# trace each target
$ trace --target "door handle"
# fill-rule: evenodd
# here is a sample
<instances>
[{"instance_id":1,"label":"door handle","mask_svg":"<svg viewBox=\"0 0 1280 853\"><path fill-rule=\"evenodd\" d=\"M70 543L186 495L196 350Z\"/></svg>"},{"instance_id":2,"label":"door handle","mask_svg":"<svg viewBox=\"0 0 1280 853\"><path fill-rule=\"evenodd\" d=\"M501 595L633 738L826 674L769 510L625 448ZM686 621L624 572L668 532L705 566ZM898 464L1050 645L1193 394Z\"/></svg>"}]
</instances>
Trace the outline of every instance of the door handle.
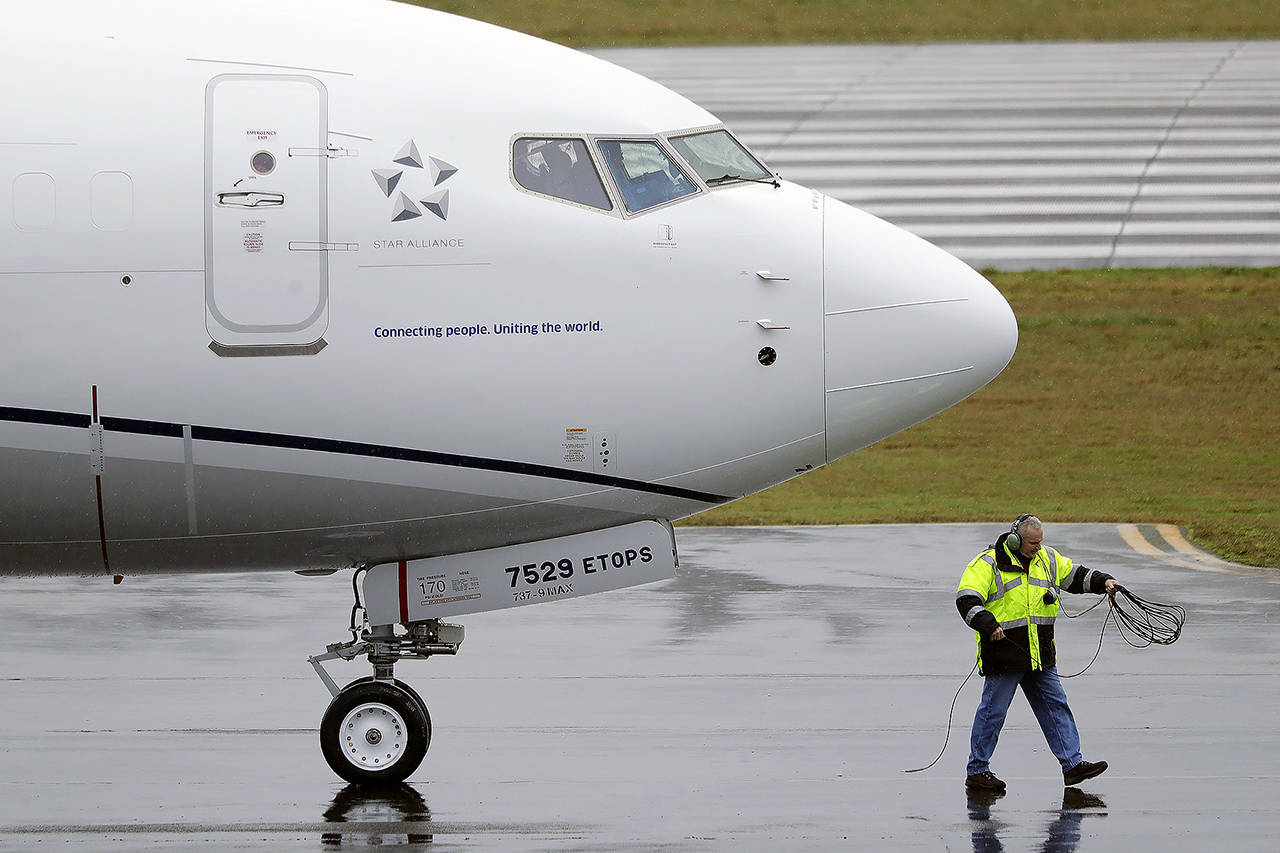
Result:
<instances>
[{"instance_id":1,"label":"door handle","mask_svg":"<svg viewBox=\"0 0 1280 853\"><path fill-rule=\"evenodd\" d=\"M219 206L234 206L250 208L284 206L285 198L282 193L251 191L217 193L217 202Z\"/></svg>"},{"instance_id":2,"label":"door handle","mask_svg":"<svg viewBox=\"0 0 1280 853\"><path fill-rule=\"evenodd\" d=\"M346 251L359 251L359 243L318 242L308 241L290 241L287 248L291 251L310 251L323 252Z\"/></svg>"},{"instance_id":3,"label":"door handle","mask_svg":"<svg viewBox=\"0 0 1280 853\"><path fill-rule=\"evenodd\" d=\"M288 156L293 157L324 157L328 158L353 157L358 156L358 150L341 148L336 146L330 146L326 148L302 147L288 147Z\"/></svg>"},{"instance_id":4,"label":"door handle","mask_svg":"<svg viewBox=\"0 0 1280 853\"><path fill-rule=\"evenodd\" d=\"M790 280L789 276L774 273L767 270L760 270L755 273L759 278L765 281L788 281Z\"/></svg>"},{"instance_id":5,"label":"door handle","mask_svg":"<svg viewBox=\"0 0 1280 853\"><path fill-rule=\"evenodd\" d=\"M761 328L767 330L786 330L790 329L790 326L776 323L774 321L767 319L761 319L756 321Z\"/></svg>"}]
</instances>

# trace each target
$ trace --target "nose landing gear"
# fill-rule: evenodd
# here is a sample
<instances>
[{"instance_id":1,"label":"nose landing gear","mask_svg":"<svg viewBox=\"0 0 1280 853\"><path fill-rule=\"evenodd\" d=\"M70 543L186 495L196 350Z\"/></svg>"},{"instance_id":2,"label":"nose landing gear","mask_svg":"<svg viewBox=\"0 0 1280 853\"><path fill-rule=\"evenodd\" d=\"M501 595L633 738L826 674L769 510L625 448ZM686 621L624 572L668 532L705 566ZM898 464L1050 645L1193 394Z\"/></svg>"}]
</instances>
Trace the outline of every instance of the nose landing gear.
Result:
<instances>
[{"instance_id":1,"label":"nose landing gear","mask_svg":"<svg viewBox=\"0 0 1280 853\"><path fill-rule=\"evenodd\" d=\"M431 719L425 703L412 687L392 676L395 662L404 658L427 658L436 654L456 654L463 637L463 627L430 621L407 624L408 633L396 636L391 625L364 629L358 639L328 646L326 652L308 659L334 697L322 717L319 740L324 758L336 774L350 783L388 785L404 781L418 768L431 742ZM351 660L366 653L376 673L354 681L340 689L322 666L322 661L338 659Z\"/></svg>"}]
</instances>

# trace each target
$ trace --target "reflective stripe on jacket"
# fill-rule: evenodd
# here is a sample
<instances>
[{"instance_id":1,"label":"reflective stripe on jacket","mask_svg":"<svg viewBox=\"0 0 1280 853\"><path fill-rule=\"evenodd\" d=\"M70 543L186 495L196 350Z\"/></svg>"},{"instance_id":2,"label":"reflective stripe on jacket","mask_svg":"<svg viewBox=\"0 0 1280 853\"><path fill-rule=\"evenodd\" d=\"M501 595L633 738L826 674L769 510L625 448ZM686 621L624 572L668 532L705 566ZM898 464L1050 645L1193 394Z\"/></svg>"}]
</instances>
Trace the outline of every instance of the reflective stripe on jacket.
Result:
<instances>
[{"instance_id":1,"label":"reflective stripe on jacket","mask_svg":"<svg viewBox=\"0 0 1280 853\"><path fill-rule=\"evenodd\" d=\"M1023 671L1048 669L1056 664L1053 629L1062 591L1075 593L1102 591L1111 575L1074 564L1072 560L1049 546L1042 546L1025 570L1005 543L1006 533L996 543L971 561L963 573L957 592L956 603L964 622L974 629L980 671L985 675ZM992 642L989 638L997 626L1004 630L1005 640ZM1046 602L1045 595L1051 592L1051 601Z\"/></svg>"}]
</instances>

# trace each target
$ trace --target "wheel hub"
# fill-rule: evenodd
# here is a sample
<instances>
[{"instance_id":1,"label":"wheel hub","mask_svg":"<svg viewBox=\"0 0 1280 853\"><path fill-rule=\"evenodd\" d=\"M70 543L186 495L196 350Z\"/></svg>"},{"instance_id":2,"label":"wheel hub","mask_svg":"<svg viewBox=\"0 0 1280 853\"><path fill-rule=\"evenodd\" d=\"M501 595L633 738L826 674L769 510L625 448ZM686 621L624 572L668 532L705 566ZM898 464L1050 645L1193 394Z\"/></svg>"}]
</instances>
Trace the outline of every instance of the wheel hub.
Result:
<instances>
[{"instance_id":1,"label":"wheel hub","mask_svg":"<svg viewBox=\"0 0 1280 853\"><path fill-rule=\"evenodd\" d=\"M396 710L382 703L365 703L351 710L344 718L341 725L340 734L344 757L352 764L364 768L384 768L395 764L405 752L407 742L405 721Z\"/></svg>"}]
</instances>

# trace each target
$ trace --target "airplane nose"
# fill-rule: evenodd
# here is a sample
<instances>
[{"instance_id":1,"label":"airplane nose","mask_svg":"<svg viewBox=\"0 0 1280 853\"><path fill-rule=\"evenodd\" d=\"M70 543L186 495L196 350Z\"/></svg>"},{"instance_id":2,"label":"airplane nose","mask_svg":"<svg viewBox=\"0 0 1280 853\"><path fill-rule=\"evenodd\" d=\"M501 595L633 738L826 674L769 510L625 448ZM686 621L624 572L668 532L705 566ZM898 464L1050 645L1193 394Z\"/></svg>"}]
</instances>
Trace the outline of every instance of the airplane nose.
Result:
<instances>
[{"instance_id":1,"label":"airplane nose","mask_svg":"<svg viewBox=\"0 0 1280 853\"><path fill-rule=\"evenodd\" d=\"M1017 343L1016 319L1006 300L985 278L959 260L923 240L865 212L828 198L824 210L824 299L827 460L832 461L918 423L969 396L999 374L1011 359Z\"/></svg>"}]
</instances>

